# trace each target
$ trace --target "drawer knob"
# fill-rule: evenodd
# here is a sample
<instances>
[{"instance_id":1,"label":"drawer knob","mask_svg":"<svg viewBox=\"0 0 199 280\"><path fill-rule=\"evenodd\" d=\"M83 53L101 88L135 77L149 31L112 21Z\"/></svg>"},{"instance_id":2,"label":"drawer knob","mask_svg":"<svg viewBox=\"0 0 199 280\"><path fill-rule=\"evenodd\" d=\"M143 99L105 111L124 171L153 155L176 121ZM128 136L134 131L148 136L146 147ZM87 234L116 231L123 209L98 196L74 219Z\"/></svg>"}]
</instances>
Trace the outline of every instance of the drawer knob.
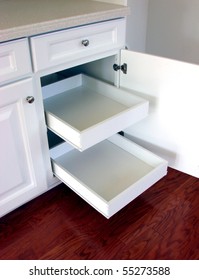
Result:
<instances>
[{"instance_id":1,"label":"drawer knob","mask_svg":"<svg viewBox=\"0 0 199 280\"><path fill-rule=\"evenodd\" d=\"M32 104L34 101L35 100L33 96L28 96L26 99L29 104Z\"/></svg>"},{"instance_id":2,"label":"drawer knob","mask_svg":"<svg viewBox=\"0 0 199 280\"><path fill-rule=\"evenodd\" d=\"M84 39L86 40L82 40L82 46L83 44L86 48L88 46L90 42L89 41L88 39Z\"/></svg>"}]
</instances>

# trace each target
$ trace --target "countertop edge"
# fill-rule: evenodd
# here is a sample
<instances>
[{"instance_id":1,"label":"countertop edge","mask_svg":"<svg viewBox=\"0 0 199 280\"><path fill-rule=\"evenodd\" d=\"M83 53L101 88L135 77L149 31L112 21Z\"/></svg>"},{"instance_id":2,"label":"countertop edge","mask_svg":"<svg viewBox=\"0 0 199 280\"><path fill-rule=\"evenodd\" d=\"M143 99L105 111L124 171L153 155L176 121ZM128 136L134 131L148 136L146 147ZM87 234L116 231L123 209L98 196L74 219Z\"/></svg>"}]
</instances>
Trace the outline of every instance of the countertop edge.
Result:
<instances>
[{"instance_id":1,"label":"countertop edge","mask_svg":"<svg viewBox=\"0 0 199 280\"><path fill-rule=\"evenodd\" d=\"M51 32L62 29L74 27L83 25L90 24L107 20L110 20L118 18L125 17L130 14L130 9L127 7L121 7L121 9L119 9L111 11L100 12L89 14L89 21L88 18L88 14L60 19L43 22L29 25L25 25L14 28L0 30L0 42L3 42L32 36L49 32Z\"/></svg>"}]
</instances>

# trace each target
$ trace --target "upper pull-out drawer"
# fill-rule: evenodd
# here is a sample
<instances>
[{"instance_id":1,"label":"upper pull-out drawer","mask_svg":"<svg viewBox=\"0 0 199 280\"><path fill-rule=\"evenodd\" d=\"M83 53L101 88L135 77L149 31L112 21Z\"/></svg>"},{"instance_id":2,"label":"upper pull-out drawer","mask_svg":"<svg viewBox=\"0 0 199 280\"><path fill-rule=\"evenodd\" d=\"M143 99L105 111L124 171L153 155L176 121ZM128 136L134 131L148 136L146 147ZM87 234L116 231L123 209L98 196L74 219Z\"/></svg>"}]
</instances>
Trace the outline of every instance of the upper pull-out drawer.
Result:
<instances>
[{"instance_id":1,"label":"upper pull-out drawer","mask_svg":"<svg viewBox=\"0 0 199 280\"><path fill-rule=\"evenodd\" d=\"M72 61L78 61L78 64L81 64L81 59L85 62L90 56L90 59L96 59L97 55L101 55L98 57L103 57L106 53L110 55L117 51L119 49L124 46L125 42L125 19L119 19L106 22L98 23L80 27L74 28L38 36L31 38L31 42L34 66L34 70L37 71L60 65L64 65L64 67Z\"/></svg>"},{"instance_id":2,"label":"upper pull-out drawer","mask_svg":"<svg viewBox=\"0 0 199 280\"><path fill-rule=\"evenodd\" d=\"M148 101L145 100L133 94L110 85L93 78L81 74L70 78L66 79L44 87L42 88L44 99L44 106L46 117L46 121L49 128L51 130L77 148L82 151L109 137L117 132L126 128L138 121L147 116L148 110Z\"/></svg>"},{"instance_id":3,"label":"upper pull-out drawer","mask_svg":"<svg viewBox=\"0 0 199 280\"><path fill-rule=\"evenodd\" d=\"M31 73L31 63L30 56L29 47L27 39L20 39L22 40L13 41L0 44L0 83L6 82L17 78L22 77L27 74Z\"/></svg>"},{"instance_id":4,"label":"upper pull-out drawer","mask_svg":"<svg viewBox=\"0 0 199 280\"><path fill-rule=\"evenodd\" d=\"M55 175L63 182L106 217L110 217L138 196L164 176L167 172L167 162L125 138L119 135L115 135L107 139L83 152L78 151L66 143L61 144L51 150L52 167Z\"/></svg>"}]
</instances>

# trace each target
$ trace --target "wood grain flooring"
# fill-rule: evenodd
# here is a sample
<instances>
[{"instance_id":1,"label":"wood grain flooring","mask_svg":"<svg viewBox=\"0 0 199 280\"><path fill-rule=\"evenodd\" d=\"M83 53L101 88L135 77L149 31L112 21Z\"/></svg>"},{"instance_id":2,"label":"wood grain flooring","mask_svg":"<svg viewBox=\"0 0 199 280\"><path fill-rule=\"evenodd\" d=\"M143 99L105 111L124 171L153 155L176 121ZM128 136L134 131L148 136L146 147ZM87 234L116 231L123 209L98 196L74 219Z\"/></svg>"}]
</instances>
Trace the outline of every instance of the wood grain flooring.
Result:
<instances>
[{"instance_id":1,"label":"wood grain flooring","mask_svg":"<svg viewBox=\"0 0 199 280\"><path fill-rule=\"evenodd\" d=\"M178 259L182 260L199 259L199 179L190 176L172 169L169 169L168 175L108 220L91 207L68 188L62 184L5 216L0 219L0 259L13 259L17 260L24 259L54 259L78 260L107 259L167 259L171 260Z\"/></svg>"}]
</instances>

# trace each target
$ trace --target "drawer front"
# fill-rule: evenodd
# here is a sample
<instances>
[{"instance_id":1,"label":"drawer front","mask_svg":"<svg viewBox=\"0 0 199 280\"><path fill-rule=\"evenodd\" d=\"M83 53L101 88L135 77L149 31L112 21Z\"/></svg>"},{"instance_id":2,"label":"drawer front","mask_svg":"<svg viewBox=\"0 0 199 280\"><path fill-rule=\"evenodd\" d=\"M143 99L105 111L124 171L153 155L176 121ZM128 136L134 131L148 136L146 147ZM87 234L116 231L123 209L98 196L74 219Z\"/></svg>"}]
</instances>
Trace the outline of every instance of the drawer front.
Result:
<instances>
[{"instance_id":1,"label":"drawer front","mask_svg":"<svg viewBox=\"0 0 199 280\"><path fill-rule=\"evenodd\" d=\"M97 54L101 54L102 58L106 53L115 51L124 46L125 40L125 19L120 19L107 22L99 23L86 26L69 29L39 36L31 38L31 43L34 66L35 71L43 70L54 66L61 65L69 63L73 61L78 61L79 65L81 63L81 59L84 59L84 63L88 57L95 59Z\"/></svg>"},{"instance_id":2,"label":"drawer front","mask_svg":"<svg viewBox=\"0 0 199 280\"><path fill-rule=\"evenodd\" d=\"M55 147L51 151L52 166L54 174L81 197L107 218L109 218L150 187L160 179L167 174L167 162L125 138L119 135L115 135L110 138L98 144L84 152L80 152L74 149L69 145L65 143Z\"/></svg>"},{"instance_id":3,"label":"drawer front","mask_svg":"<svg viewBox=\"0 0 199 280\"><path fill-rule=\"evenodd\" d=\"M27 74L31 73L31 63L30 56L29 47L27 39L23 39L15 41L0 44L0 83L3 83L17 78L22 77Z\"/></svg>"}]
</instances>

